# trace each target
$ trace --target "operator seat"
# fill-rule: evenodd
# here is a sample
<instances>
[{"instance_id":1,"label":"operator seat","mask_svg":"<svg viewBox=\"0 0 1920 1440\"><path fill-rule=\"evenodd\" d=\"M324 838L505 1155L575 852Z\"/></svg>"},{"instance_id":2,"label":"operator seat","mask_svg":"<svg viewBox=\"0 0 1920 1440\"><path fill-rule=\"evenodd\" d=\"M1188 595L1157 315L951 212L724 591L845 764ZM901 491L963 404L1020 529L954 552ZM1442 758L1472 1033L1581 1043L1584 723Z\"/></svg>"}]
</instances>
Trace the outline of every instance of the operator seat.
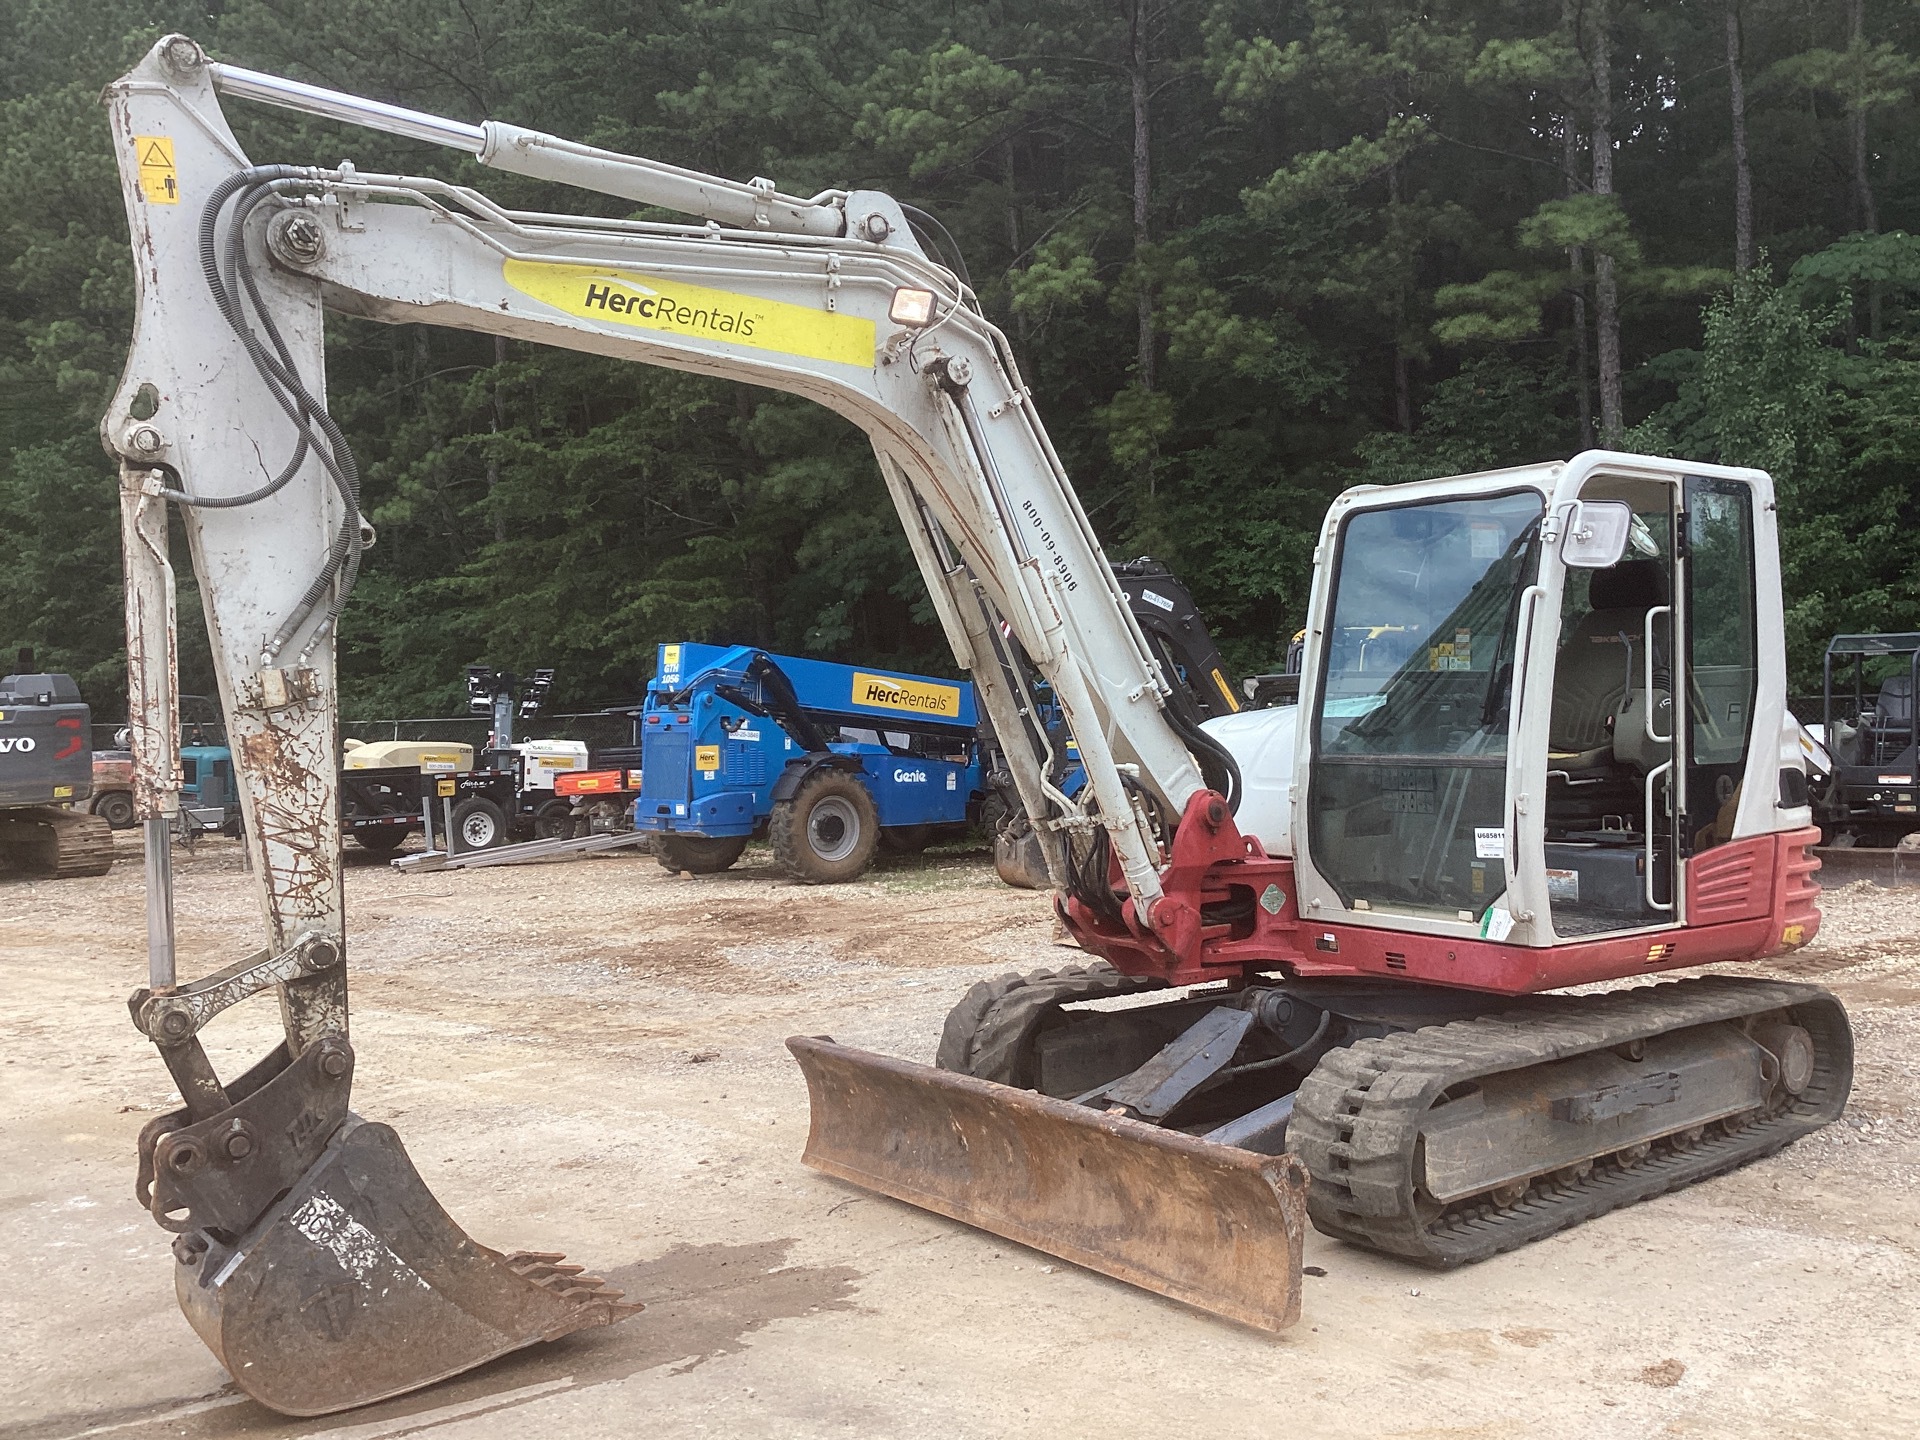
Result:
<instances>
[{"instance_id":1,"label":"operator seat","mask_svg":"<svg viewBox=\"0 0 1920 1440\"><path fill-rule=\"evenodd\" d=\"M1883 680L1875 703L1871 729L1875 742L1874 764L1885 764L1894 761L1911 744L1913 707L1912 674L1896 674Z\"/></svg>"},{"instance_id":2,"label":"operator seat","mask_svg":"<svg viewBox=\"0 0 1920 1440\"><path fill-rule=\"evenodd\" d=\"M1636 815L1643 806L1639 781L1651 763L1642 722L1645 617L1649 609L1669 603L1667 569L1657 560L1635 557L1590 574L1588 612L1580 618L1558 651L1549 732L1549 774L1560 782L1549 786L1549 803L1553 820L1564 824L1597 821L1608 815ZM1656 706L1666 698L1656 669Z\"/></svg>"},{"instance_id":3,"label":"operator seat","mask_svg":"<svg viewBox=\"0 0 1920 1440\"><path fill-rule=\"evenodd\" d=\"M1665 568L1653 559L1633 558L1590 574L1589 608L1558 651L1549 745L1556 757L1612 748L1613 721L1642 681L1644 622L1648 609L1668 604L1668 583Z\"/></svg>"}]
</instances>

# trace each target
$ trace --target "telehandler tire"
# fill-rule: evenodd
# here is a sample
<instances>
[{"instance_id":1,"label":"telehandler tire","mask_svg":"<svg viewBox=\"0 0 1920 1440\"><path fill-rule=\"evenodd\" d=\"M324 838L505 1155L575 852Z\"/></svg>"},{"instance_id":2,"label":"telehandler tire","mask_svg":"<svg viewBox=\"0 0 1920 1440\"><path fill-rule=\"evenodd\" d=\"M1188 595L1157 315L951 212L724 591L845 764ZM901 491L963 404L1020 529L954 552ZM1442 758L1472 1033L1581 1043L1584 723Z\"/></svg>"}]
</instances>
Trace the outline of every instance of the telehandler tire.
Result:
<instances>
[{"instance_id":1,"label":"telehandler tire","mask_svg":"<svg viewBox=\"0 0 1920 1440\"><path fill-rule=\"evenodd\" d=\"M805 884L843 883L858 878L870 866L879 842L878 815L870 795L859 779L845 770L821 768L802 782L794 798L774 804L768 830L777 864L795 881Z\"/></svg>"},{"instance_id":2,"label":"telehandler tire","mask_svg":"<svg viewBox=\"0 0 1920 1440\"><path fill-rule=\"evenodd\" d=\"M747 837L709 837L656 833L652 838L651 847L659 864L670 873L684 872L695 875L720 873L731 867L742 855L748 843Z\"/></svg>"},{"instance_id":3,"label":"telehandler tire","mask_svg":"<svg viewBox=\"0 0 1920 1440\"><path fill-rule=\"evenodd\" d=\"M922 853L939 837L939 828L931 824L890 827L880 830L880 845L890 853L902 855L914 855Z\"/></svg>"}]
</instances>

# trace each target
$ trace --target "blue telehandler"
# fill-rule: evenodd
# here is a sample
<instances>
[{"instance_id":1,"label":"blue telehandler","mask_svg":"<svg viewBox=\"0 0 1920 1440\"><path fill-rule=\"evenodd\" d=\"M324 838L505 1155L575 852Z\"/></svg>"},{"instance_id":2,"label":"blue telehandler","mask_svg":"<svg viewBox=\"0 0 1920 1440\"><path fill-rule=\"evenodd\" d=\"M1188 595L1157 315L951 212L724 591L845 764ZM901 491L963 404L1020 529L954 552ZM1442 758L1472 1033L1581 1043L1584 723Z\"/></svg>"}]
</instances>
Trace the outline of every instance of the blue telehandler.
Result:
<instances>
[{"instance_id":1,"label":"blue telehandler","mask_svg":"<svg viewBox=\"0 0 1920 1440\"><path fill-rule=\"evenodd\" d=\"M773 654L754 647L671 643L660 645L642 716L642 787L635 814L637 829L652 832L654 853L669 870L703 874L730 868L754 837L769 839L778 865L799 883L838 883L864 874L879 846L910 853L992 816L994 797L984 778L973 687L965 682Z\"/></svg>"}]
</instances>

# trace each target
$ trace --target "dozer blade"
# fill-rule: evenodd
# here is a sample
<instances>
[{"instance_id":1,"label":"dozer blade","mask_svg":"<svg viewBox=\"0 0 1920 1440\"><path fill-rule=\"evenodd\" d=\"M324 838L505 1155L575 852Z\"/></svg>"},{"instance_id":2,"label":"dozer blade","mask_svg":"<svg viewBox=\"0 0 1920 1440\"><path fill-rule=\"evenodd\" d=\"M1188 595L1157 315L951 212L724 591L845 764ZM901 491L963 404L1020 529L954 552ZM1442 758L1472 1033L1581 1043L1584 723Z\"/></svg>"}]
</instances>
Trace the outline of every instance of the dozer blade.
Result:
<instances>
[{"instance_id":1,"label":"dozer blade","mask_svg":"<svg viewBox=\"0 0 1920 1440\"><path fill-rule=\"evenodd\" d=\"M177 1245L176 1288L183 1312L241 1388L260 1403L290 1416L318 1415L362 1405L428 1385L524 1346L623 1318L641 1307L551 1252L502 1254L472 1241L435 1201L390 1126L350 1121L307 1174L232 1247Z\"/></svg>"},{"instance_id":2,"label":"dozer blade","mask_svg":"<svg viewBox=\"0 0 1920 1440\"><path fill-rule=\"evenodd\" d=\"M787 1043L807 1079L812 1121L803 1161L810 1167L1202 1309L1269 1332L1282 1330L1299 1319L1307 1173L1293 1157L1256 1154L997 1083L840 1046L825 1038L793 1037Z\"/></svg>"}]
</instances>

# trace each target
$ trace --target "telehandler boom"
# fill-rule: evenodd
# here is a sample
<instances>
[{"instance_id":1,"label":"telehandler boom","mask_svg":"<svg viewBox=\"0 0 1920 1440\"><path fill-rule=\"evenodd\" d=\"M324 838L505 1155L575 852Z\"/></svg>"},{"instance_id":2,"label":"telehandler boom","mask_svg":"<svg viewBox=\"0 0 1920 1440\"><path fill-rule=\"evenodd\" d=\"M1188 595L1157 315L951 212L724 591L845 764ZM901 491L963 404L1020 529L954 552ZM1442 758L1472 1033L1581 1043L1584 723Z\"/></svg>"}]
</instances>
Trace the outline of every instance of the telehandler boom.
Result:
<instances>
[{"instance_id":1,"label":"telehandler boom","mask_svg":"<svg viewBox=\"0 0 1920 1440\"><path fill-rule=\"evenodd\" d=\"M283 1412L315 1415L399 1392L635 1308L555 1255L499 1254L469 1240L432 1199L392 1130L351 1112L333 629L371 535L349 444L325 408L323 312L446 325L748 381L816 399L865 431L959 664L972 671L1073 932L1101 964L977 985L950 1016L935 1069L796 1038L815 1110L807 1163L1248 1323L1276 1330L1297 1316L1304 1216L1339 1237L1432 1264L1457 1264L1764 1154L1838 1114L1851 1078L1850 1034L1838 1004L1817 988L1724 978L1553 999L1532 992L1791 949L1818 926L1803 772L1788 733L1772 487L1764 474L1615 454L1342 496L1321 531L1302 696L1285 741L1238 716L1202 726L1174 705L1005 343L958 275L920 243L939 226L877 191L787 195L492 122L473 126L211 62L189 38L171 35L107 92L137 268L136 333L102 436L120 463L137 804L147 832L150 983L131 1003L186 1102L142 1133L139 1195L175 1240L181 1306L244 1390ZM203 596L267 926L260 952L184 986L175 974L165 818L178 802L168 505L182 512ZM700 217L687 225L510 210L445 180L249 161L222 118L221 96L267 102L459 149L486 165ZM216 1077L196 1036L218 1012L268 988L278 992L286 1040L238 1080ZM1069 723L1088 783L1067 797L1024 677L1037 670ZM1234 822L1242 790L1263 797L1254 834Z\"/></svg>"}]
</instances>

